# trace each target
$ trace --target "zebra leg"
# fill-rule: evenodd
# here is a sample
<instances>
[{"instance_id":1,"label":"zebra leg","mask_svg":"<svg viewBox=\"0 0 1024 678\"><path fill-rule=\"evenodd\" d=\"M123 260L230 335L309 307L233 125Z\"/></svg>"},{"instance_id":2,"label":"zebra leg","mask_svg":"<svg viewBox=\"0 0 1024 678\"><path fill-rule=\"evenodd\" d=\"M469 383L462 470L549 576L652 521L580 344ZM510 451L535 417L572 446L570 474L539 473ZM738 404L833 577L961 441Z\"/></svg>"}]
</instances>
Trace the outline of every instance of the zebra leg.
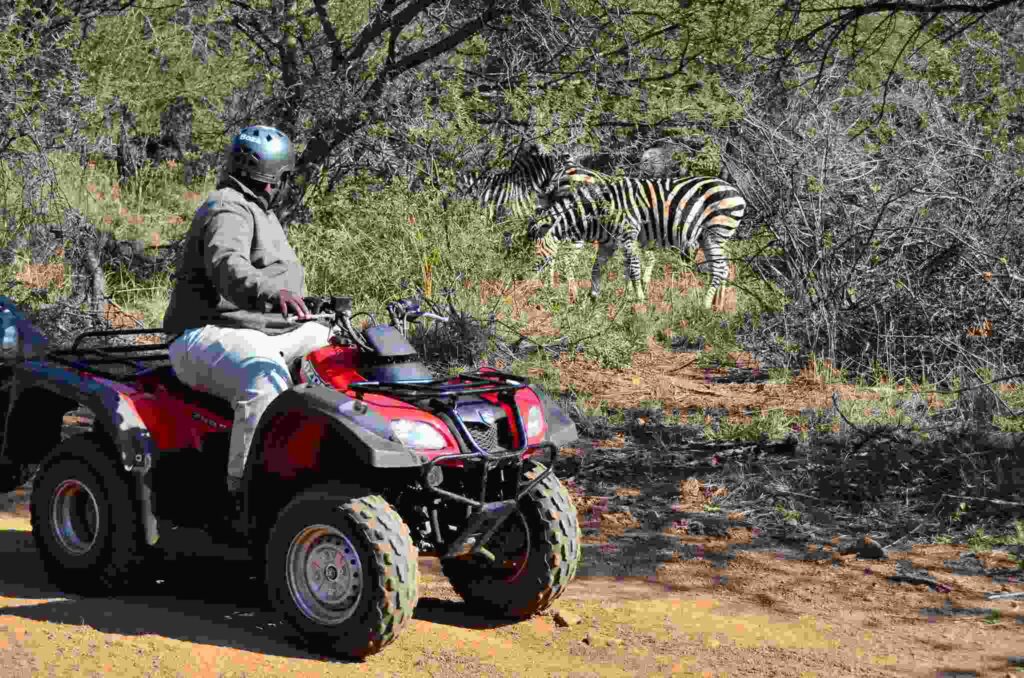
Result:
<instances>
[{"instance_id":1,"label":"zebra leg","mask_svg":"<svg viewBox=\"0 0 1024 678\"><path fill-rule=\"evenodd\" d=\"M536 277L541 278L545 270L551 267L551 261L545 257L540 259L534 268L534 273Z\"/></svg>"},{"instance_id":2,"label":"zebra leg","mask_svg":"<svg viewBox=\"0 0 1024 678\"><path fill-rule=\"evenodd\" d=\"M554 288L556 284L556 268L557 256L559 247L559 243L552 243L552 251L550 255L549 265L550 267L548 272L549 276L548 285L550 288Z\"/></svg>"},{"instance_id":3,"label":"zebra leg","mask_svg":"<svg viewBox=\"0 0 1024 678\"><path fill-rule=\"evenodd\" d=\"M546 269L550 272L552 278L554 269L553 262L553 258L549 253L538 252L537 257L537 262L534 268L534 275L539 279L543 279L543 274Z\"/></svg>"},{"instance_id":4,"label":"zebra leg","mask_svg":"<svg viewBox=\"0 0 1024 678\"><path fill-rule=\"evenodd\" d=\"M649 290L649 286L655 263L653 254L647 251L647 242L641 248L642 255L649 258L646 266L644 269L642 277L643 289L645 295Z\"/></svg>"},{"instance_id":5,"label":"zebra leg","mask_svg":"<svg viewBox=\"0 0 1024 678\"><path fill-rule=\"evenodd\" d=\"M631 238L624 244L625 266L625 273L638 301L643 303L645 296L641 279L641 261L638 244L635 238Z\"/></svg>"},{"instance_id":6,"label":"zebra leg","mask_svg":"<svg viewBox=\"0 0 1024 678\"><path fill-rule=\"evenodd\" d=\"M574 242L570 244L571 249L569 254L565 261L564 267L568 286L568 293L570 302L575 303L577 293L576 282L574 276L575 266L584 245L584 242Z\"/></svg>"},{"instance_id":7,"label":"zebra leg","mask_svg":"<svg viewBox=\"0 0 1024 678\"><path fill-rule=\"evenodd\" d=\"M702 246L706 257L712 269L712 279L709 287L704 296L704 308L713 309L716 298L721 301L724 296L724 288L729 272L729 267L722 249L722 242L713 229L709 230L702 239ZM722 295L718 294L720 288Z\"/></svg>"},{"instance_id":8,"label":"zebra leg","mask_svg":"<svg viewBox=\"0 0 1024 678\"><path fill-rule=\"evenodd\" d=\"M536 241L535 248L535 256L538 262L535 266L534 270L534 274L538 279L542 279L542 273L547 269L549 273L549 285L554 287L554 261L558 246L558 242L549 234Z\"/></svg>"},{"instance_id":9,"label":"zebra leg","mask_svg":"<svg viewBox=\"0 0 1024 678\"><path fill-rule=\"evenodd\" d=\"M592 279L591 296L594 300L599 296L600 290L600 280L603 267L607 260L611 258L618 246L613 240L605 243L601 243L599 247L598 254L592 269Z\"/></svg>"},{"instance_id":10,"label":"zebra leg","mask_svg":"<svg viewBox=\"0 0 1024 678\"><path fill-rule=\"evenodd\" d=\"M648 289L650 281L652 276L654 265L654 261L650 260L646 265L642 276L643 286L645 290Z\"/></svg>"}]
</instances>

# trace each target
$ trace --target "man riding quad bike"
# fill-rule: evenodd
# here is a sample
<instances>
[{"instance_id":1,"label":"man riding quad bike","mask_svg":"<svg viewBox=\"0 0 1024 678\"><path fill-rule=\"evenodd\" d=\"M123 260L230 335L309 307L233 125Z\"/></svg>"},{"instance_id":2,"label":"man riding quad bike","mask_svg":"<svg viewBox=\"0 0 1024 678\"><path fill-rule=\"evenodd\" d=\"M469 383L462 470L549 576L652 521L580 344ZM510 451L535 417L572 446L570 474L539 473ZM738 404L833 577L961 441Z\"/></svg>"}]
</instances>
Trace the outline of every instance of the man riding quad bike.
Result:
<instances>
[{"instance_id":1,"label":"man riding quad bike","mask_svg":"<svg viewBox=\"0 0 1024 678\"><path fill-rule=\"evenodd\" d=\"M245 460L259 418L272 400L292 385L287 364L327 342L327 329L318 323L294 324L285 320L290 310L304 320L310 315L302 297L305 291L304 272L272 208L285 191L295 166L295 152L288 137L273 127L253 126L242 129L232 140L226 154L225 175L197 211L186 239L164 321L164 330L179 336L169 346L170 360L179 379L195 389L217 395L235 404L229 451L227 485L233 493L239 489Z\"/></svg>"},{"instance_id":2,"label":"man riding quad bike","mask_svg":"<svg viewBox=\"0 0 1024 678\"><path fill-rule=\"evenodd\" d=\"M138 581L165 525L197 527L246 547L263 571L271 602L315 647L359 658L382 650L411 618L418 596L418 555L440 556L444 574L468 604L502 617L525 618L550 606L575 576L580 556L580 529L573 503L552 470L559 448L576 440L575 426L545 394L522 378L488 369L436 381L404 336L408 323L433 316L408 299L387 304L390 322L355 328L350 298L304 298L302 271L269 207L294 162L288 139L272 128L255 128L236 137L228 168L248 167L248 175L230 174L195 216L163 329L173 339L159 344L124 344L128 336L159 333L154 329L85 332L66 350L24 350L34 328L19 316L19 352L0 368L0 492L12 491L34 474L31 505L33 535L47 574L66 592L107 593ZM62 416L85 406L96 417L91 431L61 440Z\"/></svg>"}]
</instances>

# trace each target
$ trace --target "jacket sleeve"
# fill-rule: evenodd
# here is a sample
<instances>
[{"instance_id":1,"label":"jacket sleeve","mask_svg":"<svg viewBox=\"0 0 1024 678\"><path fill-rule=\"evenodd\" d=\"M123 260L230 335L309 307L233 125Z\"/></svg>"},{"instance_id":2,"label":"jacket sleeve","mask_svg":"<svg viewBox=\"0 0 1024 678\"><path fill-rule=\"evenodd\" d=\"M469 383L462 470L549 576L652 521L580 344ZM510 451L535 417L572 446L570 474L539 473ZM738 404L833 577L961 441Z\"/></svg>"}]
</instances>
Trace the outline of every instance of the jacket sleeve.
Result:
<instances>
[{"instance_id":1,"label":"jacket sleeve","mask_svg":"<svg viewBox=\"0 0 1024 678\"><path fill-rule=\"evenodd\" d=\"M250 258L254 232L254 224L248 212L225 203L217 202L209 206L207 226L204 233L204 260L207 274L222 296L240 308L265 310L267 304L275 303L280 290L286 286L287 263L282 262L276 263L264 268L257 268L252 265Z\"/></svg>"}]
</instances>

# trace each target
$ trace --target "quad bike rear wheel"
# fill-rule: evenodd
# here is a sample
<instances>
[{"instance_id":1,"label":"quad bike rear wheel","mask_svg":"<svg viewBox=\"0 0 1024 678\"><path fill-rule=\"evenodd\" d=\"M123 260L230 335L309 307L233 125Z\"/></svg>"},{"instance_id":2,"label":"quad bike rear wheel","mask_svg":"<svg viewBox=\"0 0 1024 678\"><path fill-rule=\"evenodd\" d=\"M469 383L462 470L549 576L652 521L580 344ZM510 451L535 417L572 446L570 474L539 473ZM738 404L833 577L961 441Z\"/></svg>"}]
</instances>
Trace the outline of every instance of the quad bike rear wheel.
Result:
<instances>
[{"instance_id":1,"label":"quad bike rear wheel","mask_svg":"<svg viewBox=\"0 0 1024 678\"><path fill-rule=\"evenodd\" d=\"M553 472L520 501L519 510L504 522L486 546L496 557L494 563L477 556L441 560L442 571L466 603L489 614L502 617L524 619L548 608L564 591L575 576L581 553L581 532L575 507L567 491ZM524 471L524 481L535 480L546 468L540 463L527 461Z\"/></svg>"},{"instance_id":2,"label":"quad bike rear wheel","mask_svg":"<svg viewBox=\"0 0 1024 678\"><path fill-rule=\"evenodd\" d=\"M30 498L32 534L45 570L52 582L65 592L87 595L107 594L134 581L144 560L145 544L136 503L128 479L105 449L101 439L86 434L74 436L61 443L38 470Z\"/></svg>"},{"instance_id":3,"label":"quad bike rear wheel","mask_svg":"<svg viewBox=\"0 0 1024 678\"><path fill-rule=\"evenodd\" d=\"M380 496L369 494L357 496L327 488L306 491L295 498L281 513L269 536L266 554L266 577L270 601L312 646L359 659L377 653L393 641L412 616L418 597L418 554L407 527L397 512Z\"/></svg>"}]
</instances>

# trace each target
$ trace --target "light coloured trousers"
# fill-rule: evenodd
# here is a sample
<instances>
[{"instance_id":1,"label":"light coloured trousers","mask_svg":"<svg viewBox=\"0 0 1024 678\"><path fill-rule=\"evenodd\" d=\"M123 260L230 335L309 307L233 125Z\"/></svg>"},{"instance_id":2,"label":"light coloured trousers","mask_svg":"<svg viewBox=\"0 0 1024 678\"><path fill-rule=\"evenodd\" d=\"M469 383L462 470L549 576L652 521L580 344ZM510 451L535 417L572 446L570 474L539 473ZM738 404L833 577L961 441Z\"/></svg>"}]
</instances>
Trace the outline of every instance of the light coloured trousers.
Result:
<instances>
[{"instance_id":1,"label":"light coloured trousers","mask_svg":"<svg viewBox=\"0 0 1024 678\"><path fill-rule=\"evenodd\" d=\"M234 418L229 447L228 480L242 478L251 443L261 416L276 396L294 386L288 369L292 362L314 349L327 345L330 329L316 322L307 322L297 329L281 335L268 335L258 330L207 326L186 331L169 346L170 361L178 378L190 387L222 398L234 404Z\"/></svg>"}]
</instances>

